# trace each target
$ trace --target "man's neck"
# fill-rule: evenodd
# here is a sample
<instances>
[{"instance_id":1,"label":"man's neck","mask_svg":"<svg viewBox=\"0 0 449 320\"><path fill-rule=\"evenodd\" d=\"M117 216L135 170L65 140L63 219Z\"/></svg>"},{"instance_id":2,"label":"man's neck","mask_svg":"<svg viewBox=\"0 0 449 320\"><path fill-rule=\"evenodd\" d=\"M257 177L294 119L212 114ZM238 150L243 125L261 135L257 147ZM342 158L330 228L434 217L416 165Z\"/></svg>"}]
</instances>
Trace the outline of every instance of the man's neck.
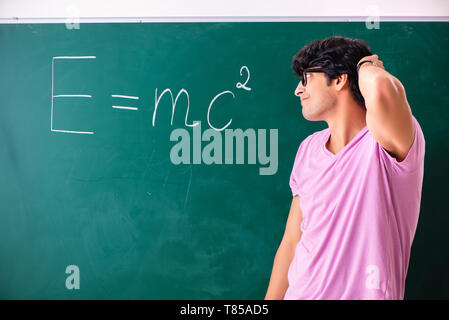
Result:
<instances>
[{"instance_id":1,"label":"man's neck","mask_svg":"<svg viewBox=\"0 0 449 320\"><path fill-rule=\"evenodd\" d=\"M347 108L344 113L343 111L333 119L327 121L330 131L330 137L326 144L326 148L331 152L335 154L337 153L347 145L366 125L366 110L362 109L360 106L356 105L357 108Z\"/></svg>"}]
</instances>

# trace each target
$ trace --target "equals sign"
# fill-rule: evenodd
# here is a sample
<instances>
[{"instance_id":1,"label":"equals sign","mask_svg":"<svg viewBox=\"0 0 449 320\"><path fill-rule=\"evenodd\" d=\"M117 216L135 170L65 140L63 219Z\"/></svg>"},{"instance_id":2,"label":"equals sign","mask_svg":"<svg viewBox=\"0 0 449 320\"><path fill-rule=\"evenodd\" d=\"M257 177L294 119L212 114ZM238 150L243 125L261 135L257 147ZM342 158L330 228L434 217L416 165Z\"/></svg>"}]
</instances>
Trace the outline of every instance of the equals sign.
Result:
<instances>
[{"instance_id":1,"label":"equals sign","mask_svg":"<svg viewBox=\"0 0 449 320\"><path fill-rule=\"evenodd\" d=\"M138 97L133 96L117 95L111 95L112 97L121 98L137 100L140 98ZM119 106L114 106L113 104L112 108L119 109L135 110L139 110L138 109L137 107Z\"/></svg>"}]
</instances>

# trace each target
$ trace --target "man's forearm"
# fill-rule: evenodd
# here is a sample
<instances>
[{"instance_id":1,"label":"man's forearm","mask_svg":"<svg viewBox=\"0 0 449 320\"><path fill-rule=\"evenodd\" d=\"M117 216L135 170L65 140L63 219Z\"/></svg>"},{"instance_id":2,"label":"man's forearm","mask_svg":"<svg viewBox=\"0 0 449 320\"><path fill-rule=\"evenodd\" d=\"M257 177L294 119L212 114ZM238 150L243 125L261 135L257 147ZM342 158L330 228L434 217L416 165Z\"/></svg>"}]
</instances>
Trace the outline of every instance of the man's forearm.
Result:
<instances>
[{"instance_id":1,"label":"man's forearm","mask_svg":"<svg viewBox=\"0 0 449 320\"><path fill-rule=\"evenodd\" d=\"M294 256L296 244L292 242L281 242L281 243L278 249L274 260L272 272L267 292L264 300L281 300L284 298L286 291L288 287L288 270Z\"/></svg>"},{"instance_id":2,"label":"man's forearm","mask_svg":"<svg viewBox=\"0 0 449 320\"><path fill-rule=\"evenodd\" d=\"M358 74L358 82L360 91L366 102L368 100L375 99L377 95L379 95L381 90L400 90L402 85L398 79L383 68L383 63L376 59L370 59L377 62L378 66L371 65L370 63L365 63L361 65ZM366 104L366 107L369 108L369 104ZM371 60L366 58L361 60Z\"/></svg>"}]
</instances>

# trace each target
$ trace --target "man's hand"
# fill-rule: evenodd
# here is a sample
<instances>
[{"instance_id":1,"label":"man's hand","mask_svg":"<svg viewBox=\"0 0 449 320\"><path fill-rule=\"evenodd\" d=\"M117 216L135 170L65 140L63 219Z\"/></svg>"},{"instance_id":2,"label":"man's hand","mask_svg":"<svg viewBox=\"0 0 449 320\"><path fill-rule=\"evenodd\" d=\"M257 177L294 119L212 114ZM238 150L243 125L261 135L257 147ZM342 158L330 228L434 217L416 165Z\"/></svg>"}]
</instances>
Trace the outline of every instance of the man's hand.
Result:
<instances>
[{"instance_id":1,"label":"man's hand","mask_svg":"<svg viewBox=\"0 0 449 320\"><path fill-rule=\"evenodd\" d=\"M379 59L378 55L374 54L375 55L366 56L359 60L358 64L363 61L366 60L370 60L375 62L377 66L385 70L384 66L382 61L380 60ZM367 64L366 63L362 65L361 68Z\"/></svg>"}]
</instances>

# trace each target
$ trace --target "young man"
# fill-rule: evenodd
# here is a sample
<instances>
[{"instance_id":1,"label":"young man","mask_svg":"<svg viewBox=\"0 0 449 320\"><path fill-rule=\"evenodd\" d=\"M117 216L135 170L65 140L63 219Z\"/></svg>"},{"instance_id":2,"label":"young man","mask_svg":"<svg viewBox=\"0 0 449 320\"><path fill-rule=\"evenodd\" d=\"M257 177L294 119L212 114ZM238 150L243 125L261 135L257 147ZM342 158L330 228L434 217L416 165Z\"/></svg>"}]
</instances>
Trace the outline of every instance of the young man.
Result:
<instances>
[{"instance_id":1,"label":"young man","mask_svg":"<svg viewBox=\"0 0 449 320\"><path fill-rule=\"evenodd\" d=\"M310 121L327 121L328 128L310 135L300 144L291 173L290 182L293 198L283 238L275 257L270 281L265 299L403 299L405 282L412 243L418 221L423 175L425 144L423 133L408 104L404 88L398 79L386 71L382 63L364 41L338 36L315 41L306 46L293 58L292 69L301 79L294 94L301 99L303 117Z\"/></svg>"}]
</instances>

